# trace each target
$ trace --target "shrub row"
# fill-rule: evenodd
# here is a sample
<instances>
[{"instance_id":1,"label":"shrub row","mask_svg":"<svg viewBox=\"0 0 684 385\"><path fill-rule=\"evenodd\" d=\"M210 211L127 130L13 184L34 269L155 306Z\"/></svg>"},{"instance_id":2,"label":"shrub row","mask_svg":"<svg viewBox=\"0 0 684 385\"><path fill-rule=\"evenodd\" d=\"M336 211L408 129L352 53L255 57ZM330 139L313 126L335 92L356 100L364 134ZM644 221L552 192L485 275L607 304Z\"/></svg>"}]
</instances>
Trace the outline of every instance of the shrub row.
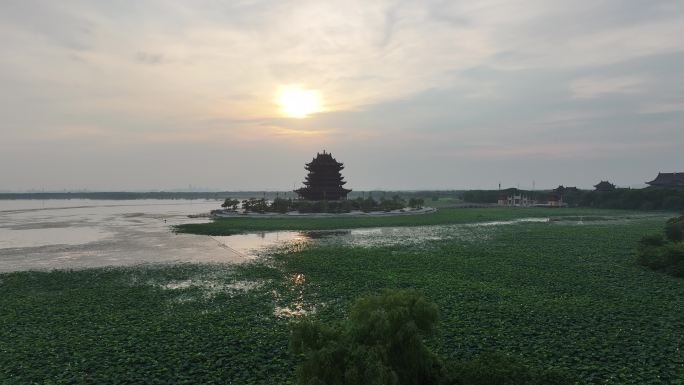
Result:
<instances>
[{"instance_id":1,"label":"shrub row","mask_svg":"<svg viewBox=\"0 0 684 385\"><path fill-rule=\"evenodd\" d=\"M660 234L653 234L644 236L640 241L638 246L637 257L638 263L651 269L661 271L677 277L684 277L684 241L684 215L680 217L671 219L667 221L665 228L664 236Z\"/></svg>"},{"instance_id":2,"label":"shrub row","mask_svg":"<svg viewBox=\"0 0 684 385\"><path fill-rule=\"evenodd\" d=\"M616 209L661 210L684 210L684 189L662 188L647 188L643 189L617 189L613 191L596 191L568 190L563 195L563 201L573 207L586 207ZM472 203L496 203L499 197L514 194L522 194L541 202L547 201L553 192L547 191L528 191L513 189L501 190L471 190L463 193L463 200Z\"/></svg>"},{"instance_id":3,"label":"shrub row","mask_svg":"<svg viewBox=\"0 0 684 385\"><path fill-rule=\"evenodd\" d=\"M242 209L247 212L267 212L284 213L293 211L297 211L303 213L343 213L358 210L366 212L379 211L389 211L403 209L407 207L416 208L420 208L423 204L423 200L419 198L412 198L407 201L396 195L389 199L384 199L376 200L372 197L364 198L360 197L352 200L328 201L315 201L287 199L278 197L271 201L264 199L250 198L241 202L235 199L227 198L221 206L225 208L231 208L235 210L241 205Z\"/></svg>"}]
</instances>

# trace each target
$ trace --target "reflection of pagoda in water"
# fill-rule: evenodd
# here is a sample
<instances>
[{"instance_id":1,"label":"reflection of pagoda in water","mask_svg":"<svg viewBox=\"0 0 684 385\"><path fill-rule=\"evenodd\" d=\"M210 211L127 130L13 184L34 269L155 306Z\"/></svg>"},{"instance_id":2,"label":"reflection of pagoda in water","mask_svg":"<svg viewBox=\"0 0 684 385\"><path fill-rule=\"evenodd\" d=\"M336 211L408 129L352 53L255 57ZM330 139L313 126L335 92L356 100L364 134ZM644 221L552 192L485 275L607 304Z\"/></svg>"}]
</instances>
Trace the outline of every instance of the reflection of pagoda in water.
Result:
<instances>
[{"instance_id":1,"label":"reflection of pagoda in water","mask_svg":"<svg viewBox=\"0 0 684 385\"><path fill-rule=\"evenodd\" d=\"M308 200L327 200L332 201L344 199L351 190L343 188L345 182L341 174L341 170L344 169L343 163L337 162L330 153L326 153L324 149L323 154L319 153L310 163L307 163L305 168L308 172L306 179L303 183L305 187L295 190L299 197Z\"/></svg>"}]
</instances>

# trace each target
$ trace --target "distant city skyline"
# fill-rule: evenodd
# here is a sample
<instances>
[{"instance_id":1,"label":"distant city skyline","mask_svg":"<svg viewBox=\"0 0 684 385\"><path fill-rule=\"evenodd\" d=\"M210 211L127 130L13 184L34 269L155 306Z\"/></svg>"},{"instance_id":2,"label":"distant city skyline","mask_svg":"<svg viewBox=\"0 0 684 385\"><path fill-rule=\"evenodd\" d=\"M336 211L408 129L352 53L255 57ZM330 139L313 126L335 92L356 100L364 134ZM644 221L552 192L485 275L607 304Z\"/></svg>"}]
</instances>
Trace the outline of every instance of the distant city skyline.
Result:
<instances>
[{"instance_id":1,"label":"distant city skyline","mask_svg":"<svg viewBox=\"0 0 684 385\"><path fill-rule=\"evenodd\" d=\"M510 187L548 189L561 185L589 188L603 179L624 187L641 187L660 172L684 172L684 2L677 0L544 1L540 0L404 1L215 1L143 0L134 2L10 0L0 4L0 84L0 191L52 190L139 191L179 189L190 184L216 190L294 190L305 177L304 164L325 149L346 165L343 175L353 190L492 189Z\"/></svg>"}]
</instances>

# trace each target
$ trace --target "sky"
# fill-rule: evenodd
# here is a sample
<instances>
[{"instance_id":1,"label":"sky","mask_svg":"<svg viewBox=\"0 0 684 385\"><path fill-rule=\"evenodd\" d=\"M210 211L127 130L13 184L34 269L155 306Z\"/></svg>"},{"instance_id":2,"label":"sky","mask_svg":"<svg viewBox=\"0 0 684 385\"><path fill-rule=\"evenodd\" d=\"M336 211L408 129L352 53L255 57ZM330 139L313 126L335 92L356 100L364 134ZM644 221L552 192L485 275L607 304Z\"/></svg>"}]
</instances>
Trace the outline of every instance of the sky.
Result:
<instances>
[{"instance_id":1,"label":"sky","mask_svg":"<svg viewBox=\"0 0 684 385\"><path fill-rule=\"evenodd\" d=\"M90 0L1 0L0 11L0 191L83 189L109 191L183 188L189 186L230 190L287 190L300 185L305 175L304 164L326 149L347 166L343 173L351 189L494 189L498 187L552 188L560 184L588 188L604 179L621 186L641 186L661 172L684 172L684 2L680 0L590 0L344 1ZM282 103L283 90L300 90L317 99L310 111L295 117Z\"/></svg>"}]
</instances>

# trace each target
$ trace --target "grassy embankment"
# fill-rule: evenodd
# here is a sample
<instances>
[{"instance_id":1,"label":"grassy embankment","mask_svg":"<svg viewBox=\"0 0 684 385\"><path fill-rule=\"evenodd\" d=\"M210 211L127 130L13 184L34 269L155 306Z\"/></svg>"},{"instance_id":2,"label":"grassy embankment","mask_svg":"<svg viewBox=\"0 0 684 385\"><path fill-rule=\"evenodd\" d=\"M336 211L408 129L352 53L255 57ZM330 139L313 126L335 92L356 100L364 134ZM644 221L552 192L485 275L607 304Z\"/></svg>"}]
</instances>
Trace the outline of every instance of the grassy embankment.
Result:
<instances>
[{"instance_id":1,"label":"grassy embankment","mask_svg":"<svg viewBox=\"0 0 684 385\"><path fill-rule=\"evenodd\" d=\"M561 368L576 376L582 384L677 384L684 376L684 281L645 269L635 264L634 249L641 235L659 231L665 222L663 217L574 225L558 223L529 223L506 226L468 227L452 239L376 247L349 247L327 244L292 247L262 261L236 266L188 265L1 274L0 283L0 383L123 383L290 384L296 359L287 353L289 318L273 315L277 307L315 309L314 316L324 320L341 319L353 299L387 288L415 288L437 304L441 312L439 334L426 342L443 357L465 360L481 352L496 350L518 356L535 367ZM236 289L246 282L257 282L257 286L247 291Z\"/></svg>"},{"instance_id":2,"label":"grassy embankment","mask_svg":"<svg viewBox=\"0 0 684 385\"><path fill-rule=\"evenodd\" d=\"M580 217L586 220L613 215L640 214L632 211L614 210L580 209L520 208L473 208L469 209L449 208L442 208L433 213L413 215L387 216L360 216L317 218L298 217L286 218L266 218L244 217L217 219L209 223L180 225L175 227L176 232L206 235L228 235L253 231L298 230L326 230L381 227L396 227L457 224L505 220L532 217Z\"/></svg>"}]
</instances>

